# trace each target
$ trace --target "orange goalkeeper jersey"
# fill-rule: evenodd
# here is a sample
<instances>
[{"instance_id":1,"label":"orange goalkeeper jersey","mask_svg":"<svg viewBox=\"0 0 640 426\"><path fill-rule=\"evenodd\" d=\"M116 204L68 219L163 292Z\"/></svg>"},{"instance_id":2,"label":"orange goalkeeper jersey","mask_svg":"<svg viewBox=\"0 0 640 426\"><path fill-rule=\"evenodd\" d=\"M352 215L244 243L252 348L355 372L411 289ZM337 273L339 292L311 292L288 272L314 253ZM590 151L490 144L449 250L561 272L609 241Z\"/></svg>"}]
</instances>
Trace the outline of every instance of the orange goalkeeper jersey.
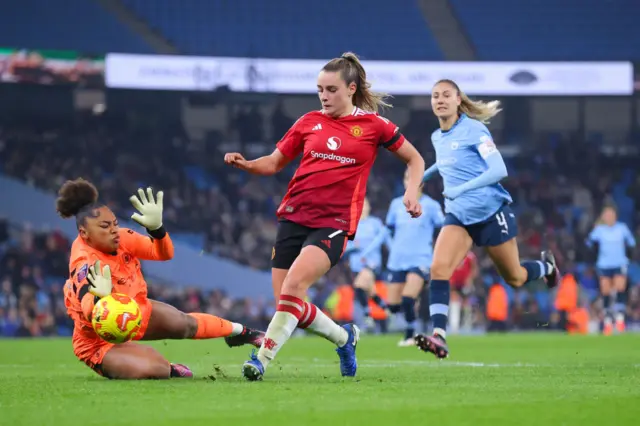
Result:
<instances>
[{"instance_id":1,"label":"orange goalkeeper jersey","mask_svg":"<svg viewBox=\"0 0 640 426\"><path fill-rule=\"evenodd\" d=\"M140 302L147 298L147 284L142 273L140 260L155 260L160 261L169 260L173 257L174 248L168 233L162 239L155 239L140 234L130 229L119 228L120 246L116 254L106 254L89 247L79 236L72 244L69 267L70 275L64 287L64 295L67 312L74 322L74 340L85 338L91 339L97 337L88 319L94 304L94 296L89 293L89 284L87 280L88 268L100 259L102 269L106 264L110 267L112 276L113 292L126 294Z\"/></svg>"}]
</instances>

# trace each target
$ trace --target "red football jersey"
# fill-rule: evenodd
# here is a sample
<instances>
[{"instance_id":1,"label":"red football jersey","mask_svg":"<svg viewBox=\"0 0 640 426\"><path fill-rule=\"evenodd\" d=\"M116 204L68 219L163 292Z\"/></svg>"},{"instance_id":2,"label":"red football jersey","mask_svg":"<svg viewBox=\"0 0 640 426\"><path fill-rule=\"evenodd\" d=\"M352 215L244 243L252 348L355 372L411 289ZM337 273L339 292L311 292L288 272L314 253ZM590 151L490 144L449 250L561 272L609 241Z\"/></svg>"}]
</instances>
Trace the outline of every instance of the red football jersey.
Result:
<instances>
[{"instance_id":1,"label":"red football jersey","mask_svg":"<svg viewBox=\"0 0 640 426\"><path fill-rule=\"evenodd\" d=\"M463 287L467 282L471 274L473 266L478 261L474 253L470 251L465 257L455 270L450 279L450 283L455 287Z\"/></svg>"},{"instance_id":2,"label":"red football jersey","mask_svg":"<svg viewBox=\"0 0 640 426\"><path fill-rule=\"evenodd\" d=\"M365 198L367 180L380 146L394 152L399 149L405 141L397 126L382 116L355 108L352 114L341 118L333 118L318 111L308 113L300 118L277 144L277 148L289 159L294 159L302 152L301 162L277 211L277 216L310 228L333 228L345 231L351 237L355 234Z\"/></svg>"}]
</instances>

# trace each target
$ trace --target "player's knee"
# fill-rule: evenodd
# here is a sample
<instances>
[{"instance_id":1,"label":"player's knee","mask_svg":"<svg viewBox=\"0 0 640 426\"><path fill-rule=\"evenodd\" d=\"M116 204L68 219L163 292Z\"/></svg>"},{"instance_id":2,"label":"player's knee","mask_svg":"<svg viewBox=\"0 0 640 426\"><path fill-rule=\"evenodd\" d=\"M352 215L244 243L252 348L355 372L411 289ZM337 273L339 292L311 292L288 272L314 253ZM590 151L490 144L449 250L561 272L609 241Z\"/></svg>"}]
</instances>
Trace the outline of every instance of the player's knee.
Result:
<instances>
[{"instance_id":1,"label":"player's knee","mask_svg":"<svg viewBox=\"0 0 640 426\"><path fill-rule=\"evenodd\" d=\"M290 295L297 295L304 294L308 288L310 284L304 276L296 274L289 274L285 279L282 288L282 293Z\"/></svg>"},{"instance_id":2,"label":"player's knee","mask_svg":"<svg viewBox=\"0 0 640 426\"><path fill-rule=\"evenodd\" d=\"M440 259L434 259L430 270L430 274L432 279L437 279L446 280L450 279L453 273L455 266L450 262L444 261Z\"/></svg>"},{"instance_id":3,"label":"player's knee","mask_svg":"<svg viewBox=\"0 0 640 426\"><path fill-rule=\"evenodd\" d=\"M361 279L356 279L356 281L354 283L354 287L357 288L362 289L366 291L369 291L371 286L369 284L366 279L359 278Z\"/></svg>"},{"instance_id":4,"label":"player's knee","mask_svg":"<svg viewBox=\"0 0 640 426\"><path fill-rule=\"evenodd\" d=\"M290 280L283 285L282 293L289 295L298 295L306 291L306 287L301 280Z\"/></svg>"},{"instance_id":5,"label":"player's knee","mask_svg":"<svg viewBox=\"0 0 640 426\"><path fill-rule=\"evenodd\" d=\"M179 314L172 316L172 321L166 325L166 330L167 338L172 339L185 339L193 337L196 334L198 325L196 319L184 313L180 312Z\"/></svg>"}]
</instances>

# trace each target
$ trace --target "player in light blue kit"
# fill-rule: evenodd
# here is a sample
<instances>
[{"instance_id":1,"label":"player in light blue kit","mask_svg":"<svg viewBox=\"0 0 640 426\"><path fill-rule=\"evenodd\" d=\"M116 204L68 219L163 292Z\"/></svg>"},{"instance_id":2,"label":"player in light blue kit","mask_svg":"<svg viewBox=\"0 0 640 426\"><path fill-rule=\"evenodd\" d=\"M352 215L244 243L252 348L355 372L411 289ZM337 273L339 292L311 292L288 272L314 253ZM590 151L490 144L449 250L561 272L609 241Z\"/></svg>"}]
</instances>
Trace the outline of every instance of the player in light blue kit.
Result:
<instances>
[{"instance_id":1,"label":"player in light blue kit","mask_svg":"<svg viewBox=\"0 0 640 426\"><path fill-rule=\"evenodd\" d=\"M505 164L485 124L500 111L498 101L486 102L470 100L452 80L441 80L433 86L431 102L434 113L438 118L441 127L432 134L432 142L436 155L436 162L424 173L424 182L438 172L443 178L445 203L445 223L436 241L431 269L430 296L430 314L434 329L433 336L421 335L416 336L416 343L422 350L434 353L439 359L448 356L449 351L445 340L450 289L449 280L454 270L474 244L481 247L485 247L499 273L510 286L519 287L530 281L544 278L549 288L554 287L559 283L560 275L553 254L548 251L542 252L541 261L520 262L516 239L517 231L516 218L510 207L513 198L498 182L508 175Z\"/></svg>"},{"instance_id":2,"label":"player in light blue kit","mask_svg":"<svg viewBox=\"0 0 640 426\"><path fill-rule=\"evenodd\" d=\"M365 198L356 236L354 240L348 242L345 254L348 258L350 270L356 275L354 280L355 298L362 308L365 316L365 327L370 330L375 328L375 322L370 316L369 302L370 298L384 310L388 310L387 305L375 292L375 282L382 265L382 245L389 242L389 234L387 229L379 218L370 215L370 202Z\"/></svg>"},{"instance_id":3,"label":"player in light blue kit","mask_svg":"<svg viewBox=\"0 0 640 426\"><path fill-rule=\"evenodd\" d=\"M598 271L600 286L605 312L603 331L604 335L610 335L613 331L614 311L615 313L615 325L618 332L623 332L625 328L626 290L628 259L627 251L636 245L635 239L626 224L617 221L617 213L614 207L606 206L603 210L600 220L587 238L587 245L597 252L596 266ZM611 303L612 292L616 292L616 301L612 310Z\"/></svg>"},{"instance_id":4,"label":"player in light blue kit","mask_svg":"<svg viewBox=\"0 0 640 426\"><path fill-rule=\"evenodd\" d=\"M392 234L392 239L387 266L388 300L389 308L392 313L403 311L406 323L405 336L397 345L402 346L415 346L415 327L417 317L415 307L416 300L422 290L425 281L429 279L429 274L433 253L433 240L435 231L444 225L444 216L440 204L426 195L422 194L418 197L423 213L421 217L413 219L403 208L402 197L395 198L390 205L386 219L386 224ZM405 188L408 183L408 175L404 174L404 181Z\"/></svg>"}]
</instances>

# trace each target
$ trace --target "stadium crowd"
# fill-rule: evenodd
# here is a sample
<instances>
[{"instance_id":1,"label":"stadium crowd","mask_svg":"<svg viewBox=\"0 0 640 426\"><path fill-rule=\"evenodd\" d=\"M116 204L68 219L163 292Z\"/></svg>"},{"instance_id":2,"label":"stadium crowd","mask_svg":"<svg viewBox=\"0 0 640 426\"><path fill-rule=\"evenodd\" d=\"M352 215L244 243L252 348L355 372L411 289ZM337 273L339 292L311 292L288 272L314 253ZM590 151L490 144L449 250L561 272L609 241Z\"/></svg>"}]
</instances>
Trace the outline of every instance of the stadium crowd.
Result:
<instances>
[{"instance_id":1,"label":"stadium crowd","mask_svg":"<svg viewBox=\"0 0 640 426\"><path fill-rule=\"evenodd\" d=\"M4 174L24 180L36 187L55 192L66 179L81 176L94 182L100 190L102 199L119 215L127 218L131 214L128 198L138 187L149 184L165 191L165 223L172 232L195 236L206 251L258 269L268 269L272 244L275 239L275 212L290 176L290 168L274 178L249 177L223 165L218 143L233 137L243 145L263 141L264 149L270 151L277 136L262 141L264 117L254 108L239 108L226 134L210 134L206 144L192 143L180 126L154 117L139 117L125 125L109 116L78 115L72 123L50 125L38 120L13 121L0 127L0 169ZM582 291L581 304L588 306L591 318L600 316L597 279L591 263L593 259L584 242L604 203L621 204L620 218L627 222L640 241L640 218L634 207L640 203L640 180L627 172L637 160L634 156L606 157L598 147L587 149L572 136L544 135L532 145L523 146L520 155L506 159L511 175L505 185L514 197L519 220L521 257L537 258L544 245L556 251L562 270L574 273ZM60 233L13 228L5 221L0 226L0 334L11 336L69 334L71 324L65 314L61 288L68 273L66 259L69 243ZM186 311L205 311L256 327L264 327L272 309L268 301L231 300L220 292L204 293L196 289L173 289L151 284L153 297L173 304ZM390 199L401 194L402 165L386 154L381 154L370 177L368 192L373 214L384 219ZM547 321L553 308L553 300L540 301L525 291L511 296L511 324L521 328ZM489 260L482 252L477 252L481 273L467 302L475 307L471 323L482 324L487 289L497 278ZM429 139L430 131L418 115L413 114L403 132L423 153L429 165L433 160ZM321 307L336 286L351 281L345 262L327 276L326 283L314 292ZM628 318L640 322L639 281L631 276ZM276 109L271 125L273 135L282 135L294 120ZM425 187L426 193L441 202L442 186L437 178ZM637 247L632 260L640 259Z\"/></svg>"}]
</instances>

